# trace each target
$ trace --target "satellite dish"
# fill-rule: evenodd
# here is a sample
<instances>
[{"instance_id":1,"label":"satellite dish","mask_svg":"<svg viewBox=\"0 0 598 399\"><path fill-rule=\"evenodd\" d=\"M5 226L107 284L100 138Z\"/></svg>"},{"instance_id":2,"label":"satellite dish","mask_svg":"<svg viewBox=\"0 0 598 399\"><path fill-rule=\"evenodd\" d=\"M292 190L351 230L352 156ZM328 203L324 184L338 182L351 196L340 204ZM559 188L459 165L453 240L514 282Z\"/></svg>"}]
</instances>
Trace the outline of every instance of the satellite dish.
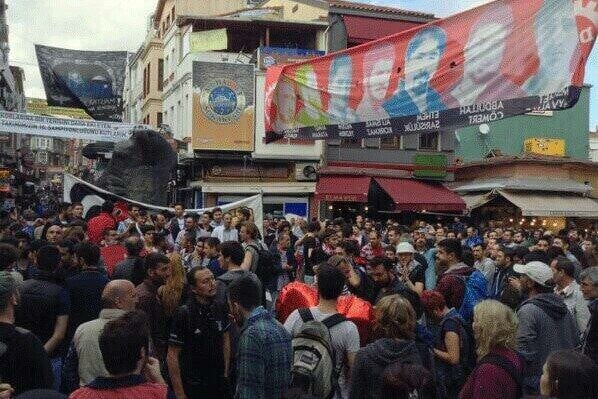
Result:
<instances>
[{"instance_id":1,"label":"satellite dish","mask_svg":"<svg viewBox=\"0 0 598 399\"><path fill-rule=\"evenodd\" d=\"M487 124L481 124L479 127L479 132L483 135L487 135L489 133L490 129L489 125Z\"/></svg>"}]
</instances>

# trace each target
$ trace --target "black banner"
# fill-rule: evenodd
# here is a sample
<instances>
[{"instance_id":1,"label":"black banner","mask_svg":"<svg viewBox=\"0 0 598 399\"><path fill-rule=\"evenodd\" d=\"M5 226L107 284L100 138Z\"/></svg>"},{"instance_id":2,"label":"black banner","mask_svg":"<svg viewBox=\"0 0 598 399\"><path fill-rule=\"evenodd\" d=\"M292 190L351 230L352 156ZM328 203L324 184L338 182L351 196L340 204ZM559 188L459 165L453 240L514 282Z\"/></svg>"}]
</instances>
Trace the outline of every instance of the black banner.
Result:
<instances>
[{"instance_id":1,"label":"black banner","mask_svg":"<svg viewBox=\"0 0 598 399\"><path fill-rule=\"evenodd\" d=\"M473 105L400 117L382 119L363 122L303 127L299 128L282 130L281 132L266 132L266 142L272 142L282 138L299 139L349 139L380 138L401 135L425 133L452 130L459 128L487 123L533 111L558 110L570 108L577 103L581 91L579 87L571 86L563 91L543 96L537 96L484 102Z\"/></svg>"},{"instance_id":2,"label":"black banner","mask_svg":"<svg viewBox=\"0 0 598 399\"><path fill-rule=\"evenodd\" d=\"M123 103L122 98L127 60L127 52L81 51L36 45L36 53L48 103L51 106L82 108L95 120L120 122L122 118Z\"/></svg>"}]
</instances>

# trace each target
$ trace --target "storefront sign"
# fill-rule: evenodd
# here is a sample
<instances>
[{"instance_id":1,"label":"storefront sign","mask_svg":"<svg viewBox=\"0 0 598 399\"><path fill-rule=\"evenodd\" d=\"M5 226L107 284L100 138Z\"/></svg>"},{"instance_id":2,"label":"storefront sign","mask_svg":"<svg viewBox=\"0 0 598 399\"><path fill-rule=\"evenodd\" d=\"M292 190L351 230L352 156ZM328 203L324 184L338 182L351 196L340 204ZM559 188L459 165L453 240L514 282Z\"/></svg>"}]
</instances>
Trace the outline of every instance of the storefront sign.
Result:
<instances>
[{"instance_id":1,"label":"storefront sign","mask_svg":"<svg viewBox=\"0 0 598 399\"><path fill-rule=\"evenodd\" d=\"M320 200L322 201L335 202L361 202L361 200L360 196L356 195L348 194L325 194L320 196Z\"/></svg>"},{"instance_id":2,"label":"storefront sign","mask_svg":"<svg viewBox=\"0 0 598 399\"><path fill-rule=\"evenodd\" d=\"M215 63L211 62L193 62L193 119L192 142L194 150L249 151L254 151L254 64Z\"/></svg>"},{"instance_id":3,"label":"storefront sign","mask_svg":"<svg viewBox=\"0 0 598 399\"><path fill-rule=\"evenodd\" d=\"M376 138L448 130L487 123L534 111L549 111L571 108L578 101L584 81L585 66L598 32L598 14L595 1L547 0L496 0L445 19L439 20L352 48L299 63L268 68L266 80L265 128L267 143L283 138L302 139Z\"/></svg>"},{"instance_id":4,"label":"storefront sign","mask_svg":"<svg viewBox=\"0 0 598 399\"><path fill-rule=\"evenodd\" d=\"M443 154L437 154L417 153L414 157L414 167L413 176L419 178L441 179L446 177L447 173L447 157Z\"/></svg>"},{"instance_id":5,"label":"storefront sign","mask_svg":"<svg viewBox=\"0 0 598 399\"><path fill-rule=\"evenodd\" d=\"M290 64L321 56L325 55L324 51L300 49L294 48L272 47L263 46L258 49L258 64L260 69L265 70L270 67L277 65Z\"/></svg>"}]
</instances>

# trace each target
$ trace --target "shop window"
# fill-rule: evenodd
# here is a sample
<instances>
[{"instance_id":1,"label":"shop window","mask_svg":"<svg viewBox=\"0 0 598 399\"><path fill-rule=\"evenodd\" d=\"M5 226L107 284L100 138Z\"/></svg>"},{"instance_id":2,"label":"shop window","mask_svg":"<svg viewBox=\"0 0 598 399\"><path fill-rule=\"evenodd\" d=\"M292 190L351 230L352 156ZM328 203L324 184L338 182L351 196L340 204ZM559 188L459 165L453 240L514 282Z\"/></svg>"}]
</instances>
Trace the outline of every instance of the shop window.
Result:
<instances>
[{"instance_id":1,"label":"shop window","mask_svg":"<svg viewBox=\"0 0 598 399\"><path fill-rule=\"evenodd\" d=\"M431 132L429 133L424 133L420 134L419 139L419 150L436 151L440 151L440 136L439 132Z\"/></svg>"},{"instance_id":2,"label":"shop window","mask_svg":"<svg viewBox=\"0 0 598 399\"><path fill-rule=\"evenodd\" d=\"M392 137L381 138L380 140L380 148L383 149L402 149L402 136L394 136Z\"/></svg>"},{"instance_id":3,"label":"shop window","mask_svg":"<svg viewBox=\"0 0 598 399\"><path fill-rule=\"evenodd\" d=\"M362 146L362 139L342 139L340 145L341 147L356 148L361 148Z\"/></svg>"}]
</instances>

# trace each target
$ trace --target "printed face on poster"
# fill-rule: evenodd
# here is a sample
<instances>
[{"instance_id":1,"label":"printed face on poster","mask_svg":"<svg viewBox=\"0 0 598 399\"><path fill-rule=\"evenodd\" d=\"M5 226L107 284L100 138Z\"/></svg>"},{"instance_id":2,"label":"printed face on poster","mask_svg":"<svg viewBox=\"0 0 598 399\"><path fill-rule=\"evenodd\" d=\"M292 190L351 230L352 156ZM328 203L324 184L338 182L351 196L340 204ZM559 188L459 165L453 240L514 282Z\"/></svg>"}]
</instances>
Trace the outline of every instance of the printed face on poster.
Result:
<instances>
[{"instance_id":1,"label":"printed face on poster","mask_svg":"<svg viewBox=\"0 0 598 399\"><path fill-rule=\"evenodd\" d=\"M193 148L197 150L247 151L254 151L254 66L246 64L218 63L207 62L193 62L193 121L192 140Z\"/></svg>"},{"instance_id":2,"label":"printed face on poster","mask_svg":"<svg viewBox=\"0 0 598 399\"><path fill-rule=\"evenodd\" d=\"M267 69L265 120L268 143L283 137L294 139L327 139L385 137L396 135L432 132L491 122L532 111L548 111L568 108L576 104L583 82L585 64L598 32L598 11L594 1L548 0L497 0L456 15L339 52L302 62Z\"/></svg>"}]
</instances>

